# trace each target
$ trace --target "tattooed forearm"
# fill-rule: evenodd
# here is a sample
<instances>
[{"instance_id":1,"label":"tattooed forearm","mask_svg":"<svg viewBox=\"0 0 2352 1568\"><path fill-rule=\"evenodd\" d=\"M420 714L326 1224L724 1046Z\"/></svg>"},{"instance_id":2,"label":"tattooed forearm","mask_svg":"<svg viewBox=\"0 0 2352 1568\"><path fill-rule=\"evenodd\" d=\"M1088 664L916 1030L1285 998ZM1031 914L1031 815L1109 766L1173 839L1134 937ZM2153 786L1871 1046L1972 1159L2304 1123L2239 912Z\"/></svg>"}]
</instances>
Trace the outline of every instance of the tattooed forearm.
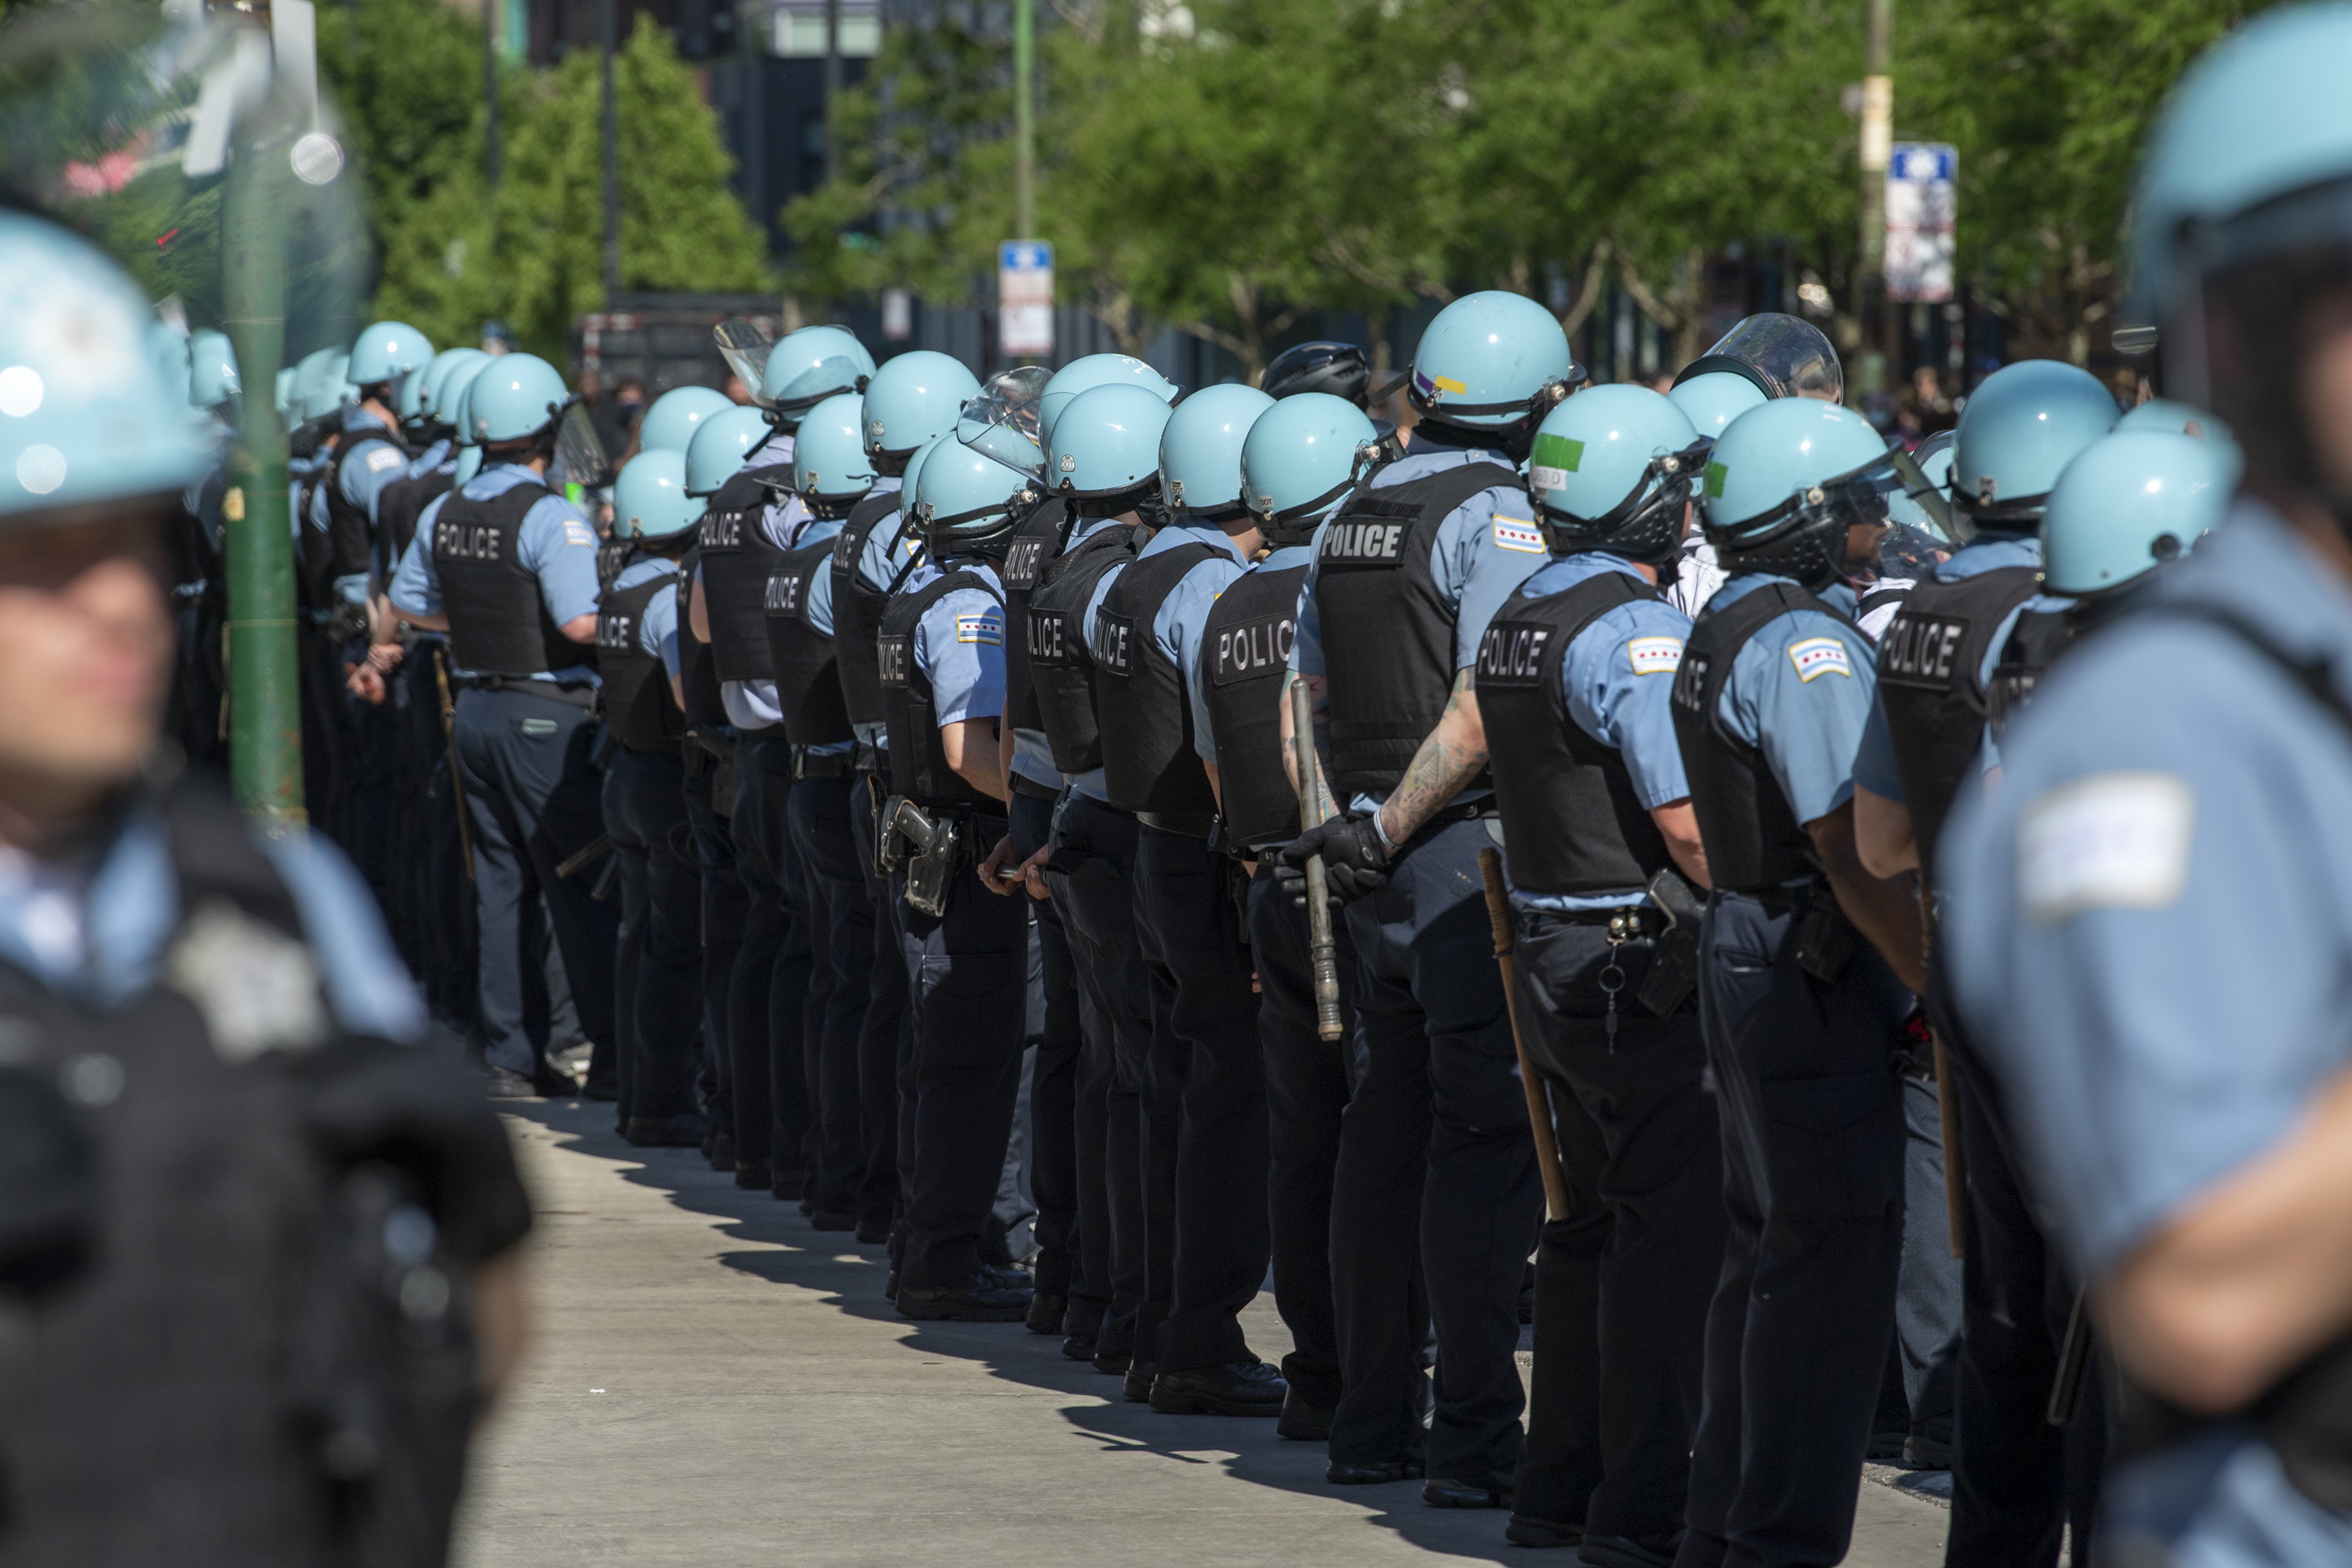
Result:
<instances>
[{"instance_id":1,"label":"tattooed forearm","mask_svg":"<svg viewBox=\"0 0 2352 1568\"><path fill-rule=\"evenodd\" d=\"M1458 675L1452 697L1437 725L1423 741L1395 791L1391 794L1380 813L1381 830L1391 844L1402 845L1443 807L1486 764L1488 753L1475 692L1469 687L1469 671Z\"/></svg>"},{"instance_id":2,"label":"tattooed forearm","mask_svg":"<svg viewBox=\"0 0 2352 1568\"><path fill-rule=\"evenodd\" d=\"M1313 743L1317 757L1316 790L1321 817L1328 819L1339 811L1328 788L1329 752L1328 710L1325 678L1286 672L1280 686L1278 720L1284 773L1295 792L1297 786L1291 689L1294 684L1303 681L1308 689L1313 718Z\"/></svg>"}]
</instances>

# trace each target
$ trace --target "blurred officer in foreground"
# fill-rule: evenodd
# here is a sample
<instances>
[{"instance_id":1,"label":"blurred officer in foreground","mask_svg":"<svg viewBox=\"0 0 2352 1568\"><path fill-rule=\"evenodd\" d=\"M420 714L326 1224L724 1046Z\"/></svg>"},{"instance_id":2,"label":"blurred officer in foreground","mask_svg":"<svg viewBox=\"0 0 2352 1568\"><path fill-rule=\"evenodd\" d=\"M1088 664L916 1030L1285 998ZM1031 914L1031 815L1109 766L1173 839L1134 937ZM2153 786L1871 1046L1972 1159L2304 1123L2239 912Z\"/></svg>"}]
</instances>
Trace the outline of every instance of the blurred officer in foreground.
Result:
<instances>
[{"instance_id":1,"label":"blurred officer in foreground","mask_svg":"<svg viewBox=\"0 0 2352 1568\"><path fill-rule=\"evenodd\" d=\"M2216 411L2244 451L2244 491L2225 526L2148 584L2143 604L2059 662L2003 741L1999 791L1949 825L1938 859L1954 900L1950 945L1960 1002L2001 1081L2036 1195L2048 1205L2120 1373L2119 1455L2102 1493L2102 1550L2111 1561L2309 1565L2352 1561L2352 1085L2342 1012L2352 928L2341 894L2352 868L2352 108L2336 87L2352 44L2352 8L2331 5L2270 13L2227 38L2184 79L2153 132L2136 202L2134 275L2185 400Z\"/></svg>"},{"instance_id":2,"label":"blurred officer in foreground","mask_svg":"<svg viewBox=\"0 0 2352 1568\"><path fill-rule=\"evenodd\" d=\"M615 939L614 913L590 896L583 879L558 877L555 868L602 834L600 786L590 754L595 740L596 677L590 647L596 635L598 536L580 511L548 485L560 423L572 401L554 367L530 355L508 354L481 371L467 392L468 433L485 452L482 472L430 503L390 588L389 605L404 621L449 634L456 694L455 741L471 825L481 943L479 1018L495 1093L515 1097L572 1091L572 1080L546 1059L551 1014L543 969L549 934L540 916L543 898L583 1029L601 1063L614 1050L611 974Z\"/></svg>"},{"instance_id":3,"label":"blurred officer in foreground","mask_svg":"<svg viewBox=\"0 0 2352 1568\"><path fill-rule=\"evenodd\" d=\"M5 1446L0 1562L14 1565L273 1565L442 1563L472 1421L511 1366L522 1323L515 1250L530 1220L501 1128L452 1055L418 1048L425 1019L362 884L322 838L261 836L226 797L152 766L173 654L164 530L173 493L199 471L180 407L140 353L147 305L111 261L63 230L15 214L0 216L0 275L28 312L0 323L12 401L0 437L0 983L11 1104L52 1083L74 1107L98 1175L94 1233L58 1234L42 1269L12 1256L8 1288L47 1297L23 1322ZM12 1118L11 1171L37 1155ZM69 1213L71 1194L51 1180L42 1201Z\"/></svg>"},{"instance_id":4,"label":"blurred officer in foreground","mask_svg":"<svg viewBox=\"0 0 2352 1568\"><path fill-rule=\"evenodd\" d=\"M1529 475L1550 560L1498 608L1482 640L1475 679L1489 736L1517 930L1515 976L1529 1063L1546 1079L1571 1211L1545 1224L1538 1250L1535 1384L1507 1535L1525 1545L1580 1545L1584 1562L1612 1568L1664 1568L1683 1523L1691 1442L1699 1417L1703 1328L1724 1241L1720 1154L1714 1101L1701 1087L1705 1061L1696 1004L1696 914L1709 879L1669 700L1690 623L1656 588L1677 561L1705 447L1679 408L1650 389L1614 384L1584 392L1548 416L1535 440Z\"/></svg>"},{"instance_id":5,"label":"blurred officer in foreground","mask_svg":"<svg viewBox=\"0 0 2352 1568\"><path fill-rule=\"evenodd\" d=\"M1713 448L1706 472L1706 526L1727 579L1697 616L1675 676L1674 719L1712 885L1701 950L1701 1019L1722 1134L1728 1239L1706 1329L1704 1409L1693 1448L1687 1531L1675 1560L1683 1568L1840 1561L1850 1542L1859 1471L1888 1357L1904 1221L1905 1119L1890 1054L1912 998L1880 952L1919 952L1918 910L1909 885L1878 881L1862 868L1853 847L1851 762L1873 699L1872 645L1851 621L1850 563L1875 559L1895 477L1883 442L1857 413L1800 396L1770 401L1735 418Z\"/></svg>"},{"instance_id":6,"label":"blurred officer in foreground","mask_svg":"<svg viewBox=\"0 0 2352 1568\"><path fill-rule=\"evenodd\" d=\"M1524 1394L1515 1363L1519 1300L1541 1216L1539 1179L1486 912L1476 852L1490 842L1486 742L1470 673L1486 620L1543 559L1545 548L1517 469L1543 417L1585 378L1551 313L1521 295L1481 291L1445 306L1416 347L1409 398L1421 416L1409 453L1373 470L1325 527L1303 586L1291 668L1318 700L1316 723L1339 814L1300 835L1283 853L1292 876L1320 853L1356 948L1358 1048L1425 1080L1431 1131L1418 1136L1399 1118L1387 1160L1400 1177L1427 1160L1418 1243L1438 1344L1434 1415L1427 1424L1424 1500L1434 1507L1505 1506L1519 1457ZM1399 1479L1423 1468L1423 1384L1418 1372L1363 1396L1389 1402L1384 1432L1369 1426L1343 1460L1336 1426L1331 1480L1369 1483ZM1416 1247L1400 1233L1387 1237L1377 1269L1396 1295L1367 1309L1382 1324L1404 1320Z\"/></svg>"}]
</instances>

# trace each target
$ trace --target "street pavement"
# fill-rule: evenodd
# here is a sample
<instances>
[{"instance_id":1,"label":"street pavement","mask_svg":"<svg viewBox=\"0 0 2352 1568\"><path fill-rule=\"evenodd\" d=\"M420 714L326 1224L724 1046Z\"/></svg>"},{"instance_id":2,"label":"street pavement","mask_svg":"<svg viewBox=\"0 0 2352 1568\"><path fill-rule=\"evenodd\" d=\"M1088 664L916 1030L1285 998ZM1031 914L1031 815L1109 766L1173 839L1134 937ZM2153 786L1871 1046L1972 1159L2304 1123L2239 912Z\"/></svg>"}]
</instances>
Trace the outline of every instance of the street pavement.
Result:
<instances>
[{"instance_id":1,"label":"street pavement","mask_svg":"<svg viewBox=\"0 0 2352 1568\"><path fill-rule=\"evenodd\" d=\"M460 1568L573 1568L601 1563L718 1568L781 1562L849 1568L952 1563L957 1568L1265 1564L1294 1568L1454 1560L1570 1564L1567 1552L1532 1552L1503 1542L1501 1513L1427 1509L1415 1483L1345 1489L1326 1484L1322 1447L1278 1440L1270 1421L1162 1415L1121 1399L1118 1382L1058 1355L1058 1342L1012 1325L909 1324L883 1300L884 1250L812 1228L794 1205L739 1189L689 1150L632 1150L614 1134L606 1104L523 1101L509 1118L540 1213L530 1242L538 1329L520 1377L478 1441L456 1559ZM1928 1568L1942 1563L1947 1512L1877 1478L1863 1483L1853 1565ZM1244 1317L1254 1349L1272 1360L1289 1345L1268 1295Z\"/></svg>"}]
</instances>

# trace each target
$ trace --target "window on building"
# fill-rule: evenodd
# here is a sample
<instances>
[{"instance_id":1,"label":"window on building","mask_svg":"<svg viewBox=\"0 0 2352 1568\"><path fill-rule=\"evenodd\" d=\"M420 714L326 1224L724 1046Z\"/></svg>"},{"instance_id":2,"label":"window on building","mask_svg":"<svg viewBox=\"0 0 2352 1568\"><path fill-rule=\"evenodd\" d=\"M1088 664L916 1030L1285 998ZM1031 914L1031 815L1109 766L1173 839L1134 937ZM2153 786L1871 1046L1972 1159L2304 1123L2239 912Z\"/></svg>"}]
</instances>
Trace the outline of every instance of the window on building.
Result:
<instances>
[{"instance_id":1,"label":"window on building","mask_svg":"<svg viewBox=\"0 0 2352 1568\"><path fill-rule=\"evenodd\" d=\"M779 6L770 13L770 53L782 58L823 58L826 52L826 17L822 5L801 4ZM881 40L881 18L875 5L857 5L854 0L843 0L838 23L839 51L844 58L871 58L878 53Z\"/></svg>"}]
</instances>

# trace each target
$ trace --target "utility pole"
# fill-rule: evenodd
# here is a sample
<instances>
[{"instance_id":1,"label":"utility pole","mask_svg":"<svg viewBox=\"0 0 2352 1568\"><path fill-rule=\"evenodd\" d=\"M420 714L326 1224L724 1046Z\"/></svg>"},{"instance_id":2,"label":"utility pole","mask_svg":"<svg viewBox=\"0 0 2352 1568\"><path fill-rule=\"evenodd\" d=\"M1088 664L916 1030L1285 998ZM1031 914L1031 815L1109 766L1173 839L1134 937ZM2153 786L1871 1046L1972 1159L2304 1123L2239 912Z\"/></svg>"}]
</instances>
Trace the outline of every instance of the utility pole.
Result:
<instances>
[{"instance_id":1,"label":"utility pole","mask_svg":"<svg viewBox=\"0 0 2352 1568\"><path fill-rule=\"evenodd\" d=\"M843 86L840 45L840 0L825 0L824 136L825 169L828 183L838 178L840 163L835 130L836 103Z\"/></svg>"},{"instance_id":2,"label":"utility pole","mask_svg":"<svg viewBox=\"0 0 2352 1568\"><path fill-rule=\"evenodd\" d=\"M1854 304L1864 355L1880 355L1874 374L1865 372L1861 391L1879 390L1885 375L1885 346L1890 312L1885 303L1883 269L1885 230L1885 189L1892 141L1891 33L1893 0L1868 0L1865 36L1865 68L1860 141L1859 246L1854 290Z\"/></svg>"},{"instance_id":3,"label":"utility pole","mask_svg":"<svg viewBox=\"0 0 2352 1568\"><path fill-rule=\"evenodd\" d=\"M1014 42L1016 173L1016 237L1024 240L1037 238L1034 202L1034 0L1014 0Z\"/></svg>"},{"instance_id":4,"label":"utility pole","mask_svg":"<svg viewBox=\"0 0 2352 1568\"><path fill-rule=\"evenodd\" d=\"M486 172L488 187L495 193L501 177L501 154L499 132L499 68L496 27L497 9L503 0L480 0L483 24L483 52L487 132Z\"/></svg>"},{"instance_id":5,"label":"utility pole","mask_svg":"<svg viewBox=\"0 0 2352 1568\"><path fill-rule=\"evenodd\" d=\"M617 167L617 112L614 79L614 56L617 44L617 0L599 0L603 47L602 92L603 280L607 307L620 290L620 206Z\"/></svg>"}]
</instances>

